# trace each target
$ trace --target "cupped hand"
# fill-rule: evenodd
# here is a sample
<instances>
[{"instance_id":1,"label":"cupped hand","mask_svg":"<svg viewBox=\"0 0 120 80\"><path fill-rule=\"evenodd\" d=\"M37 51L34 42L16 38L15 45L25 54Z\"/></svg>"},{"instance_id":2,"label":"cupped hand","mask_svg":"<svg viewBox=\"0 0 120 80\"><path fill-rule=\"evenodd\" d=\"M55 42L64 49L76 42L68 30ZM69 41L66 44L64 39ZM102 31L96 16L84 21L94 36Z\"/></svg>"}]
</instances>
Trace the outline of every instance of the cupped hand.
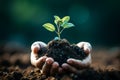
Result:
<instances>
[{"instance_id":1,"label":"cupped hand","mask_svg":"<svg viewBox=\"0 0 120 80\"><path fill-rule=\"evenodd\" d=\"M62 65L63 70L75 73L79 73L81 69L85 69L85 68L89 67L92 61L91 56L92 47L90 43L86 42L80 42L76 45L81 48L85 51L85 53L89 55L84 59L82 60L70 58L66 61L68 62L63 64Z\"/></svg>"},{"instance_id":2,"label":"cupped hand","mask_svg":"<svg viewBox=\"0 0 120 80\"><path fill-rule=\"evenodd\" d=\"M34 65L34 66L39 68L40 70L41 68L41 72L44 74L50 75L48 74L53 75L54 75L58 72L59 66L60 65L56 62L55 62L53 58L45 56L40 56L39 58L39 55L43 54L41 53L39 54L38 52L44 48L46 48L47 45L43 42L39 41L35 42L31 45L31 64Z\"/></svg>"}]
</instances>

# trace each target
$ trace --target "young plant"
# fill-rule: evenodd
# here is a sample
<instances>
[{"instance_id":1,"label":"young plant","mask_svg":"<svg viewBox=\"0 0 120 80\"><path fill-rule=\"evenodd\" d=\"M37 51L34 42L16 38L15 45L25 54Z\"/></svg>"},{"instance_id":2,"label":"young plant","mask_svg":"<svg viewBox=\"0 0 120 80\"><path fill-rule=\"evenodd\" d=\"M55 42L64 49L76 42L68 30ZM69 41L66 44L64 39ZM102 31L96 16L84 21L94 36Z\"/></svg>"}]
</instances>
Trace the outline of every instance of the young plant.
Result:
<instances>
[{"instance_id":1,"label":"young plant","mask_svg":"<svg viewBox=\"0 0 120 80\"><path fill-rule=\"evenodd\" d=\"M69 24L70 17L68 16L63 17L62 19L58 16L54 16L55 19L54 22L56 26L56 27L52 24L51 23L47 23L43 24L43 27L49 31L54 32L56 32L57 36L58 34L58 39L61 39L61 33L62 33L64 29L70 28L74 26L74 24L70 23ZM57 30L56 31L56 29L57 29Z\"/></svg>"}]
</instances>

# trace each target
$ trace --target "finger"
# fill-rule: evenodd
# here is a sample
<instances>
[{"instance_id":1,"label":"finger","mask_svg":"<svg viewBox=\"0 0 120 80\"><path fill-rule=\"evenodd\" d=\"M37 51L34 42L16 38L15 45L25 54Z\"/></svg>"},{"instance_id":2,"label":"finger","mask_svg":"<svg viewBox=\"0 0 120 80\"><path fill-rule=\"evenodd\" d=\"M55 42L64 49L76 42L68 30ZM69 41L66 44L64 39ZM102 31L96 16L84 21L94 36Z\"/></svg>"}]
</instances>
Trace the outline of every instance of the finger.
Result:
<instances>
[{"instance_id":1,"label":"finger","mask_svg":"<svg viewBox=\"0 0 120 80\"><path fill-rule=\"evenodd\" d=\"M59 73L61 74L65 72L64 71L63 68L59 67L58 72Z\"/></svg>"},{"instance_id":2,"label":"finger","mask_svg":"<svg viewBox=\"0 0 120 80\"><path fill-rule=\"evenodd\" d=\"M50 71L52 64L54 61L52 58L47 58L44 65L43 65L42 69L42 73L47 75L48 73L49 75Z\"/></svg>"},{"instance_id":3,"label":"finger","mask_svg":"<svg viewBox=\"0 0 120 80\"><path fill-rule=\"evenodd\" d=\"M59 68L59 64L57 62L53 62L50 72L51 75L53 76L57 73Z\"/></svg>"},{"instance_id":4,"label":"finger","mask_svg":"<svg viewBox=\"0 0 120 80\"><path fill-rule=\"evenodd\" d=\"M44 42L38 41L34 42L31 46L31 49L33 53L37 53L39 50L47 46Z\"/></svg>"},{"instance_id":5,"label":"finger","mask_svg":"<svg viewBox=\"0 0 120 80\"><path fill-rule=\"evenodd\" d=\"M92 49L92 47L90 43L85 43L84 46L84 48L83 48L86 53L91 53Z\"/></svg>"},{"instance_id":6,"label":"finger","mask_svg":"<svg viewBox=\"0 0 120 80\"><path fill-rule=\"evenodd\" d=\"M77 43L77 46L81 48L83 48L85 42L81 42Z\"/></svg>"},{"instance_id":7,"label":"finger","mask_svg":"<svg viewBox=\"0 0 120 80\"><path fill-rule=\"evenodd\" d=\"M40 57L38 60L37 59L35 63L36 67L39 67L37 68L42 69L42 67L45 62L47 58L46 56L42 56L44 57Z\"/></svg>"},{"instance_id":8,"label":"finger","mask_svg":"<svg viewBox=\"0 0 120 80\"><path fill-rule=\"evenodd\" d=\"M84 44L84 48L83 48L86 54L87 52L87 54L91 53L91 50L89 46L85 45Z\"/></svg>"},{"instance_id":9,"label":"finger","mask_svg":"<svg viewBox=\"0 0 120 80\"><path fill-rule=\"evenodd\" d=\"M40 46L36 44L37 45L33 45L31 49L34 54L37 54L40 49Z\"/></svg>"},{"instance_id":10,"label":"finger","mask_svg":"<svg viewBox=\"0 0 120 80\"><path fill-rule=\"evenodd\" d=\"M89 54L86 58L81 61L82 64L85 64L85 66L89 66L92 62L91 54Z\"/></svg>"},{"instance_id":11,"label":"finger","mask_svg":"<svg viewBox=\"0 0 120 80\"><path fill-rule=\"evenodd\" d=\"M70 65L66 63L64 63L63 65L62 63L62 68L67 71L70 72L77 73L78 70Z\"/></svg>"},{"instance_id":12,"label":"finger","mask_svg":"<svg viewBox=\"0 0 120 80\"><path fill-rule=\"evenodd\" d=\"M91 53L92 47L90 43L86 42L81 42L77 44L78 47L83 48L83 49L87 54Z\"/></svg>"},{"instance_id":13,"label":"finger","mask_svg":"<svg viewBox=\"0 0 120 80\"><path fill-rule=\"evenodd\" d=\"M90 64L89 60L86 59L82 61L80 60L72 59L68 59L67 62L68 64L78 69L80 69L87 68Z\"/></svg>"}]
</instances>

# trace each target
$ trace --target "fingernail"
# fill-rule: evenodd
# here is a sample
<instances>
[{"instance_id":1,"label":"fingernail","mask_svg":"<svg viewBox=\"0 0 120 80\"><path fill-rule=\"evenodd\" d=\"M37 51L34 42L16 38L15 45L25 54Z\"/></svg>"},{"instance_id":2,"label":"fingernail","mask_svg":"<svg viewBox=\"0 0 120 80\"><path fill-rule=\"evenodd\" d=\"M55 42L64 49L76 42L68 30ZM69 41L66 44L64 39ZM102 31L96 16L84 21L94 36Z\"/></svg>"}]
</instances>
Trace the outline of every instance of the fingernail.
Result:
<instances>
[{"instance_id":1,"label":"fingernail","mask_svg":"<svg viewBox=\"0 0 120 80\"><path fill-rule=\"evenodd\" d=\"M42 62L43 61L45 61L47 57L43 56Z\"/></svg>"},{"instance_id":2,"label":"fingernail","mask_svg":"<svg viewBox=\"0 0 120 80\"><path fill-rule=\"evenodd\" d=\"M67 67L65 66L63 66L63 69L67 69Z\"/></svg>"},{"instance_id":3,"label":"fingernail","mask_svg":"<svg viewBox=\"0 0 120 80\"><path fill-rule=\"evenodd\" d=\"M87 48L85 51L86 54L89 54L89 50Z\"/></svg>"},{"instance_id":4,"label":"fingernail","mask_svg":"<svg viewBox=\"0 0 120 80\"><path fill-rule=\"evenodd\" d=\"M68 63L71 64L74 62L71 60L67 60Z\"/></svg>"},{"instance_id":5,"label":"fingernail","mask_svg":"<svg viewBox=\"0 0 120 80\"><path fill-rule=\"evenodd\" d=\"M34 53L37 53L39 49L40 48L36 47L33 49Z\"/></svg>"},{"instance_id":6,"label":"fingernail","mask_svg":"<svg viewBox=\"0 0 120 80\"><path fill-rule=\"evenodd\" d=\"M47 58L46 63L48 64L52 64L53 60L54 59Z\"/></svg>"},{"instance_id":7,"label":"fingernail","mask_svg":"<svg viewBox=\"0 0 120 80\"><path fill-rule=\"evenodd\" d=\"M61 73L62 72L62 68L59 67L58 71Z\"/></svg>"},{"instance_id":8,"label":"fingernail","mask_svg":"<svg viewBox=\"0 0 120 80\"><path fill-rule=\"evenodd\" d=\"M66 63L62 65L63 70L64 69L67 69L67 67Z\"/></svg>"},{"instance_id":9,"label":"fingernail","mask_svg":"<svg viewBox=\"0 0 120 80\"><path fill-rule=\"evenodd\" d=\"M49 63L50 65L51 61L46 61L48 65Z\"/></svg>"}]
</instances>

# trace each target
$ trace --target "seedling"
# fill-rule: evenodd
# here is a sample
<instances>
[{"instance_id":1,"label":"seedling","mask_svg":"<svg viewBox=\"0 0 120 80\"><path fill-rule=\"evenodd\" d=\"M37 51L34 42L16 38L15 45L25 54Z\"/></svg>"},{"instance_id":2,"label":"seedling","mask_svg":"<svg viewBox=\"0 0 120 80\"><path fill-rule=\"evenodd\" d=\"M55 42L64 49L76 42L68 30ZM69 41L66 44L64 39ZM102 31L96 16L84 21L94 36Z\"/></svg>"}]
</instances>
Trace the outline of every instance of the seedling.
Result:
<instances>
[{"instance_id":1,"label":"seedling","mask_svg":"<svg viewBox=\"0 0 120 80\"><path fill-rule=\"evenodd\" d=\"M66 29L69 28L74 27L74 24L70 23L69 24L70 17L68 16L63 17L62 19L58 16L54 16L55 19L54 22L56 26L56 27L52 24L51 23L47 23L43 24L43 27L49 31L52 32L54 32L59 36L55 38L61 39L61 34L65 28Z\"/></svg>"},{"instance_id":2,"label":"seedling","mask_svg":"<svg viewBox=\"0 0 120 80\"><path fill-rule=\"evenodd\" d=\"M58 16L54 16L55 20L54 19L55 27L54 24L48 23L43 24L43 27L49 31L53 32L57 32L55 33L59 36L57 37L55 37L55 39L49 42L48 41L47 50L45 53L42 54L45 55L48 57L52 57L54 60L58 62L60 66L64 63L66 63L67 59L72 58L83 60L84 59L89 55L84 53L86 52L84 52L81 48L74 44L70 44L66 39L61 39L61 34L64 30L65 29L70 28L74 26L74 24L70 23L69 24L70 18L71 17L67 16L63 17L62 19Z\"/></svg>"}]
</instances>

